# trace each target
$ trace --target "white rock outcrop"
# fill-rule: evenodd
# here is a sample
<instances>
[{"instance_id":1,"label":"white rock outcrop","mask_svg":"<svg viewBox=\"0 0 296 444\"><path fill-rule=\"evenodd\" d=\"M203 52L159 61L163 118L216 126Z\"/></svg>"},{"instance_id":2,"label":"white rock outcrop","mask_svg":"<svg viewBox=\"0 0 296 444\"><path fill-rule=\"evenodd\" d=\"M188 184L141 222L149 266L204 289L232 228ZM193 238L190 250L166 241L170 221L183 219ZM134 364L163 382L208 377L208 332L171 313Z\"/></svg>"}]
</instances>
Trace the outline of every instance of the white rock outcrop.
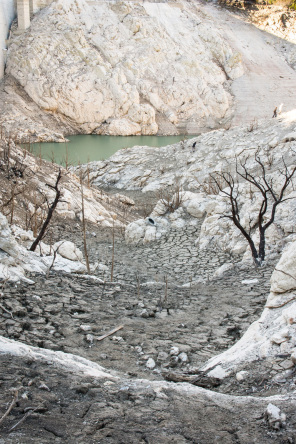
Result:
<instances>
[{"instance_id":1,"label":"white rock outcrop","mask_svg":"<svg viewBox=\"0 0 296 444\"><path fill-rule=\"evenodd\" d=\"M17 282L21 280L31 283L34 282L26 277L26 272L35 272L43 274L47 273L51 268L57 271L61 271L69 273L85 273L87 269L84 263L82 254L72 242L61 242L56 244L51 248L44 244L34 252L29 251L15 239L25 244L31 244L30 239L34 239L31 233L27 233L23 230L18 229L14 226L14 231L16 234L16 239L8 224L6 217L0 212L0 280L7 280ZM56 255L53 255L56 248L58 252Z\"/></svg>"},{"instance_id":2,"label":"white rock outcrop","mask_svg":"<svg viewBox=\"0 0 296 444\"><path fill-rule=\"evenodd\" d=\"M101 2L89 4L83 0L57 0L35 17L27 31L20 36L15 36L10 43L6 73L17 79L31 99L42 109L52 114L63 122L67 120L82 133L109 134L113 135L156 134L160 125L164 132L174 133L187 130L194 133L221 125L223 119L229 120L232 100L225 82L244 74L240 54L231 48L230 44L220 31L213 17L209 17L197 7L186 3L165 3Z\"/></svg>"},{"instance_id":3,"label":"white rock outcrop","mask_svg":"<svg viewBox=\"0 0 296 444\"><path fill-rule=\"evenodd\" d=\"M281 115L280 120L270 119L258 123L258 127L252 131L249 127L238 127L228 131L222 130L213 131L190 140L183 141L177 144L159 148L145 147L134 147L119 151L107 161L94 162L76 169L81 171L85 175L88 169L92 184L98 186L111 184L119 189L138 189L164 196L159 201L150 216L158 222L153 227L145 220L134 222L127 230L127 238L130 243L157 239L171 228L181 228L188 224L202 224L200 234L197 240L200 249L204 249L212 244L229 252L244 256L245 260L250 260L248 243L231 221L220 217L229 210L229 202L225 196L214 189L210 175L214 173L230 170L235 173L235 162L248 158L248 168L251 173L258 174L258 164L253 160L258 149L267 167L269 177L274 176L273 182L276 192L280 190L283 183L283 175L278 172L284 161L291 171L296 162L296 139L293 135L296 128L296 111ZM266 232L266 251L268 255L281 251L285 244L295 239L296 209L296 194L291 185L286 191L287 200L277 207L275 222ZM248 183L241 180L239 198L241 222L247 229L251 228L253 239L258 246L258 234L256 229L257 217L261 202L261 195L254 189L250 190ZM169 208L179 200L178 208L172 213ZM183 193L182 189L192 190Z\"/></svg>"},{"instance_id":4,"label":"white rock outcrop","mask_svg":"<svg viewBox=\"0 0 296 444\"><path fill-rule=\"evenodd\" d=\"M294 365L296 335L296 240L288 245L276 267L271 279L271 291L266 303L264 310L260 318L252 324L240 340L232 347L225 352L209 360L203 370L214 368L209 373L209 375L223 378L245 364L258 359L271 358L278 354L284 354L291 357L287 359L289 360L291 369Z\"/></svg>"},{"instance_id":5,"label":"white rock outcrop","mask_svg":"<svg viewBox=\"0 0 296 444\"><path fill-rule=\"evenodd\" d=\"M16 241L12 235L6 218L1 212L0 214L0 230L1 234L0 239L0 250L12 256L13 257L17 256L18 250L18 246Z\"/></svg>"}]
</instances>

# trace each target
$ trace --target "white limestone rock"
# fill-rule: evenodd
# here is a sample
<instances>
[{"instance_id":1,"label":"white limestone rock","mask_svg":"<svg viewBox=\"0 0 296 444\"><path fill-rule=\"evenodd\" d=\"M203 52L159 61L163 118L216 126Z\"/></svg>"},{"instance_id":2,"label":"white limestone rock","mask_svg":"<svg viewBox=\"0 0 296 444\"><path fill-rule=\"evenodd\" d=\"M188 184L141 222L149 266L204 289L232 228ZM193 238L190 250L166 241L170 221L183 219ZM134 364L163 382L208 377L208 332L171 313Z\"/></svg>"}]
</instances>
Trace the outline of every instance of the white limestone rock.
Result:
<instances>
[{"instance_id":1,"label":"white limestone rock","mask_svg":"<svg viewBox=\"0 0 296 444\"><path fill-rule=\"evenodd\" d=\"M156 364L153 358L149 358L146 363L146 367L151 370L153 370L156 366Z\"/></svg>"},{"instance_id":2,"label":"white limestone rock","mask_svg":"<svg viewBox=\"0 0 296 444\"><path fill-rule=\"evenodd\" d=\"M74 243L69 241L60 241L56 243L53 246L54 251L56 251L64 258L74 261L83 261L83 256L82 252L78 249Z\"/></svg>"},{"instance_id":3,"label":"white limestone rock","mask_svg":"<svg viewBox=\"0 0 296 444\"><path fill-rule=\"evenodd\" d=\"M196 218L203 218L204 216L212 214L216 205L215 201L213 199L212 201L204 194L199 193L194 195L193 199L187 200L186 204L184 204L185 207L188 213L192 216Z\"/></svg>"},{"instance_id":4,"label":"white limestone rock","mask_svg":"<svg viewBox=\"0 0 296 444\"><path fill-rule=\"evenodd\" d=\"M165 218L156 217L151 219L154 223L149 223L149 218L143 219L138 220L129 224L125 231L125 237L127 242L132 243L137 243L141 242L146 243L160 238L163 234L167 232L169 223Z\"/></svg>"},{"instance_id":5,"label":"white limestone rock","mask_svg":"<svg viewBox=\"0 0 296 444\"><path fill-rule=\"evenodd\" d=\"M234 264L232 263L225 263L216 270L213 275L213 278L219 278L223 276L226 272L233 269L234 268Z\"/></svg>"},{"instance_id":6,"label":"white limestone rock","mask_svg":"<svg viewBox=\"0 0 296 444\"><path fill-rule=\"evenodd\" d=\"M6 218L1 212L0 214L0 234L1 232L0 241L0 249L7 253L8 254L14 257L17 256L18 251L17 244L12 234Z\"/></svg>"},{"instance_id":7,"label":"white limestone rock","mask_svg":"<svg viewBox=\"0 0 296 444\"><path fill-rule=\"evenodd\" d=\"M271 278L271 291L275 293L284 293L288 291L296 290L296 245L294 241L286 248Z\"/></svg>"},{"instance_id":8,"label":"white limestone rock","mask_svg":"<svg viewBox=\"0 0 296 444\"><path fill-rule=\"evenodd\" d=\"M180 351L179 347L175 346L172 346L170 350L170 354L171 356L175 356L179 355Z\"/></svg>"},{"instance_id":9,"label":"white limestone rock","mask_svg":"<svg viewBox=\"0 0 296 444\"><path fill-rule=\"evenodd\" d=\"M201 129L220 125L223 119L229 119L232 100L225 80L235 79L244 73L240 54L233 49L217 25L215 19L186 4L152 3L129 3L97 2L90 5L83 0L57 0L35 17L32 26L23 34L12 39L8 52L7 73L16 78L33 101L43 109L52 113L62 122L67 118L75 128L81 132L113 135L156 134L160 125L177 133L179 124L195 133Z\"/></svg>"},{"instance_id":10,"label":"white limestone rock","mask_svg":"<svg viewBox=\"0 0 296 444\"><path fill-rule=\"evenodd\" d=\"M187 353L183 352L181 352L178 356L179 361L183 363L183 364L187 363L189 359L188 360L188 356Z\"/></svg>"},{"instance_id":11,"label":"white limestone rock","mask_svg":"<svg viewBox=\"0 0 296 444\"><path fill-rule=\"evenodd\" d=\"M236 378L238 382L242 382L242 381L246 380L249 375L249 372L247 371L241 371L236 374Z\"/></svg>"},{"instance_id":12,"label":"white limestone rock","mask_svg":"<svg viewBox=\"0 0 296 444\"><path fill-rule=\"evenodd\" d=\"M273 273L271 280L271 289L280 289L280 292L271 292L268 298L264 309L260 318L251 325L243 336L236 344L226 351L219 355L209 360L203 369L210 369L214 366L217 366L212 370L208 374L215 377L218 373L223 378L233 372L235 369L258 359L271 358L279 353L284 352L292 355L295 351L296 331L295 327L296 321L296 290L293 282L286 273L295 272L295 265L293 261L296 254L296 240L283 254ZM280 273L277 270L281 263L280 269L285 273ZM291 255L291 261L286 258ZM293 359L291 356L291 365L293 365ZM282 288L286 288L285 293Z\"/></svg>"},{"instance_id":13,"label":"white limestone rock","mask_svg":"<svg viewBox=\"0 0 296 444\"><path fill-rule=\"evenodd\" d=\"M13 228L16 235L15 239L8 225L7 220L4 215L0 212L0 246L4 253L0 255L0 279L8 280L15 282L22 280L29 283L35 283L26 277L26 272L35 272L43 274L47 273L51 267L57 271L62 271L70 273L84 273L87 271L85 265L81 262L83 258L82 254L73 243L61 241L51 248L43 242L40 248L37 248L35 252L29 251L22 245L18 243L16 239L21 240L26 243L28 240L31 245L32 237L32 233L18 228L14 226ZM63 253L64 257L58 253L55 258L53 250L58 247ZM43 257L44 253L49 255Z\"/></svg>"},{"instance_id":14,"label":"white limestone rock","mask_svg":"<svg viewBox=\"0 0 296 444\"><path fill-rule=\"evenodd\" d=\"M285 414L281 412L280 408L271 403L269 403L267 407L264 415L266 420L267 420L270 427L275 430L279 430L281 428L285 426L286 420L286 416Z\"/></svg>"}]
</instances>

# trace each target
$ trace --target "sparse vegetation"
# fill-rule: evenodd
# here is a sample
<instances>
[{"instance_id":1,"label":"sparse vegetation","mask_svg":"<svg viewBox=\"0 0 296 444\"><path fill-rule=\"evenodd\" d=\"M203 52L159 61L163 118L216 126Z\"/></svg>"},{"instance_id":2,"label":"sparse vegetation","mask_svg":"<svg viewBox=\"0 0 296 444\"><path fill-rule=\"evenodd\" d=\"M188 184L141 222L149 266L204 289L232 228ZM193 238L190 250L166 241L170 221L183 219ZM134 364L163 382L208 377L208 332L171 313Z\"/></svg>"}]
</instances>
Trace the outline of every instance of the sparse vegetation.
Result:
<instances>
[{"instance_id":1,"label":"sparse vegetation","mask_svg":"<svg viewBox=\"0 0 296 444\"><path fill-rule=\"evenodd\" d=\"M177 182L177 184L173 187L163 190L159 191L158 198L164 206L166 210L166 212L172 213L178 209L181 205L184 199L182 186Z\"/></svg>"}]
</instances>

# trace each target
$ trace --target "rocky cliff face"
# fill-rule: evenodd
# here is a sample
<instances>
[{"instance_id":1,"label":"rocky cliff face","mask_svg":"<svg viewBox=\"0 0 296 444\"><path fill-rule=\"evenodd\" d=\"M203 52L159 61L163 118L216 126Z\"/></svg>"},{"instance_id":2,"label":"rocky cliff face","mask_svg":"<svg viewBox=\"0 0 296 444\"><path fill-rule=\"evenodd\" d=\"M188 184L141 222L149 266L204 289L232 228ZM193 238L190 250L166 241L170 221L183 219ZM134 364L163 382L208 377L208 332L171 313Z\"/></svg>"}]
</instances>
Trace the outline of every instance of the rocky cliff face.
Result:
<instances>
[{"instance_id":1,"label":"rocky cliff face","mask_svg":"<svg viewBox=\"0 0 296 444\"><path fill-rule=\"evenodd\" d=\"M154 134L158 132L173 133L186 130L195 133L210 127L216 127L229 118L229 111L232 101L226 82L243 74L240 54L233 50L219 32L217 24L195 6L189 4L121 3L99 3L90 7L84 0L58 0L38 14L32 22L30 29L22 35L14 38L9 50L7 72L19 82L30 97L42 109L51 113L59 120L69 122L78 132L117 135Z\"/></svg>"}]
</instances>

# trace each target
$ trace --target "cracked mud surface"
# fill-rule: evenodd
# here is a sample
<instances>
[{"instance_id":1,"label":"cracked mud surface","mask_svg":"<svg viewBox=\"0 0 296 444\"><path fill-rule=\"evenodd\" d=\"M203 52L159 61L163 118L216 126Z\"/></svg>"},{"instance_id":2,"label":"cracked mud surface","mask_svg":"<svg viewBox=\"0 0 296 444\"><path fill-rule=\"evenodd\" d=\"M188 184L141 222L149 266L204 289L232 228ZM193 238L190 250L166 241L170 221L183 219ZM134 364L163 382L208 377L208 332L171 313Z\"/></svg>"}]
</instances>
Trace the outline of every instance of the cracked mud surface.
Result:
<instances>
[{"instance_id":1,"label":"cracked mud surface","mask_svg":"<svg viewBox=\"0 0 296 444\"><path fill-rule=\"evenodd\" d=\"M191 384L166 383L165 379L172 380L171 375L194 375L205 361L234 344L261 312L268 294L272 264L258 271L252 267L237 265L220 279L209 281L215 269L230 258L215 249L201 256L194 245L198 227L174 231L160 241L138 246L127 245L120 230L115 232L114 280L110 282L113 230L88 226L88 243L91 262L99 261L107 266L107 270L97 270L96 274L104 283L78 276L51 272L48 276L32 275L35 284L6 285L3 290L0 331L1 335L30 345L72 353L96 362L112 372L119 371L122 378L117 382L100 382L63 372L51 365L41 364L29 359L0 356L1 375L1 416L13 397L13 387L22 386L20 393L25 393L1 427L4 438L0 443L62 442L101 443L251 443L294 442L293 422L290 418L289 427L278 432L269 429L262 416L267 406L264 400L236 407L210 400L205 396L179 393L176 387L195 387ZM255 363L250 365L250 379L239 384L233 376L216 387L212 380L202 379L197 385L226 394L251 395L259 398L294 390L295 375L292 371L276 383L273 378L285 370L285 358L278 358L276 371L273 363ZM71 232L59 224L54 236L75 241L81 248L82 241L79 227L72 223ZM36 408L15 431L8 433L10 428L27 413L26 407ZM97 339L119 325L124 327L101 341ZM159 383L168 384L161 396L152 386ZM258 279L254 284L242 284L243 279ZM289 413L290 404L284 404L285 413ZM144 384L137 382L137 378L145 378ZM202 277L204 282L193 282Z\"/></svg>"},{"instance_id":2,"label":"cracked mud surface","mask_svg":"<svg viewBox=\"0 0 296 444\"><path fill-rule=\"evenodd\" d=\"M89 248L91 263L97 258L108 266L108 270L98 270L97 275L106 282L102 283L79 276L51 273L47 276L30 276L35 282L34 286L23 283L16 286L6 285L1 303L9 312L2 311L0 331L1 335L32 345L76 354L99 363L107 368L129 373L133 376L159 378L163 369L199 367L212 356L230 347L259 316L269 292L269 278L272 270L271 266L259 271L253 268L237 266L222 279L200 283L194 282L197 278L208 276L211 270L219 267L219 255L214 252L206 254L206 260L200 260L194 242L197 236L195 229L172 231L167 239L140 246L131 246L126 244L120 232L116 232L114 271L114 280L110 283L110 275L112 255L112 230L97 230L90 235ZM121 330L101 341L96 339L122 324ZM259 280L254 285L242 285L242 281L251 277ZM150 369L145 366L151 357L157 365ZM192 250L192 256L188 257L183 252ZM76 236L74 226L70 237ZM183 244L181 249L178 243Z\"/></svg>"}]
</instances>

